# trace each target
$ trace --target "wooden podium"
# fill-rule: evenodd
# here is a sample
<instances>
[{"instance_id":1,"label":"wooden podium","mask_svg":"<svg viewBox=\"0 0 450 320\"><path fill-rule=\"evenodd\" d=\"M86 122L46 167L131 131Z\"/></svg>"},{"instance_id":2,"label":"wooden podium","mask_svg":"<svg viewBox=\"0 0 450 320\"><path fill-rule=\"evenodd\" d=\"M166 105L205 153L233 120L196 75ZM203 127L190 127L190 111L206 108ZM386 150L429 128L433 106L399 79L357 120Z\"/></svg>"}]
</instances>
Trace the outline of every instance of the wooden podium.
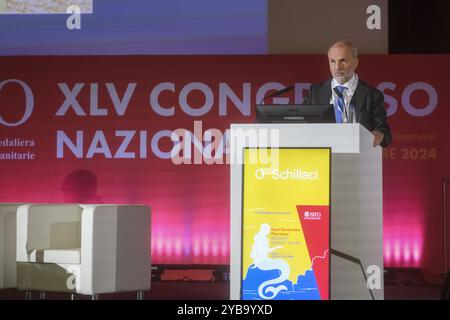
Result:
<instances>
[{"instance_id":1,"label":"wooden podium","mask_svg":"<svg viewBox=\"0 0 450 320\"><path fill-rule=\"evenodd\" d=\"M330 281L331 299L384 299L382 233L382 147L372 147L373 135L363 127L356 123L350 124L231 124L230 140L231 172L230 188L231 200L230 207L231 221L230 300L240 300L241 284L242 231L241 227L242 207L242 148L250 147L330 147L332 152L331 173L331 230Z\"/></svg>"}]
</instances>

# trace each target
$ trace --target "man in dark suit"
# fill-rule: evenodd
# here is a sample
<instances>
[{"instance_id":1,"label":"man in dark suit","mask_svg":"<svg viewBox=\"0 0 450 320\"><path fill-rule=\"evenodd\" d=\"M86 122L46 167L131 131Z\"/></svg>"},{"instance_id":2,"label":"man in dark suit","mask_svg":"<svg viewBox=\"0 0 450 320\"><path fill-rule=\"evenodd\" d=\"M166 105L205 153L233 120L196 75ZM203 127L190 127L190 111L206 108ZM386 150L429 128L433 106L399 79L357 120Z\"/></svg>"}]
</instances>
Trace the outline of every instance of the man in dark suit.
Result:
<instances>
[{"instance_id":1,"label":"man in dark suit","mask_svg":"<svg viewBox=\"0 0 450 320\"><path fill-rule=\"evenodd\" d=\"M355 72L358 62L357 50L352 43L345 41L339 41L332 45L328 52L328 58L332 79L311 86L309 96L305 98L305 103L318 104L326 104L330 103L334 105L336 120L338 122L355 122L359 123L374 134L373 146L380 146L385 147L391 143L392 137L390 129L387 120L386 112L384 106L384 97L382 92L360 80Z\"/></svg>"}]
</instances>

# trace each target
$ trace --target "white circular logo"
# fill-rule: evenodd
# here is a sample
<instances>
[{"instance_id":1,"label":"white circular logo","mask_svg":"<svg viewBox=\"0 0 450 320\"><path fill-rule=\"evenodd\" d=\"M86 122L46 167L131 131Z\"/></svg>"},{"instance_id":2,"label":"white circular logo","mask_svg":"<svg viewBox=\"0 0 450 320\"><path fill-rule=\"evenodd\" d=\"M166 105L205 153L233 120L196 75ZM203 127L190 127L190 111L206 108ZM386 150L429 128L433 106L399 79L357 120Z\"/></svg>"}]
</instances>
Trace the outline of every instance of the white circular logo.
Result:
<instances>
[{"instance_id":1,"label":"white circular logo","mask_svg":"<svg viewBox=\"0 0 450 320\"><path fill-rule=\"evenodd\" d=\"M0 124L1 124L5 126L17 126L21 125L27 121L31 115L33 111L34 103L34 97L30 87L24 82L20 80L16 79L10 79L2 82L0 82L0 91L6 84L11 83L15 83L20 85L24 91L25 95L25 111L22 117L18 122L14 123L9 123L0 116Z\"/></svg>"},{"instance_id":2,"label":"white circular logo","mask_svg":"<svg viewBox=\"0 0 450 320\"><path fill-rule=\"evenodd\" d=\"M264 169L260 168L262 169L258 169L255 171L255 175L256 179L260 180L264 179L265 176Z\"/></svg>"}]
</instances>

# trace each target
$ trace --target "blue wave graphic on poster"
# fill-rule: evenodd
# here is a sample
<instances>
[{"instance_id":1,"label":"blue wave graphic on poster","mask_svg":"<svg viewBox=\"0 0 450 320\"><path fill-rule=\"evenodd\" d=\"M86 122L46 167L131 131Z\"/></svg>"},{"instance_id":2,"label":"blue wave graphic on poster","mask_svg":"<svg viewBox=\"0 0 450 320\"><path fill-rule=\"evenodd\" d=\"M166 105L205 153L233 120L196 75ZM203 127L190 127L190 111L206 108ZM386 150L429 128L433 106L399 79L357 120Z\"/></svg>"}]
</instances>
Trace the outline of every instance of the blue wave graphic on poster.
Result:
<instances>
[{"instance_id":1,"label":"blue wave graphic on poster","mask_svg":"<svg viewBox=\"0 0 450 320\"><path fill-rule=\"evenodd\" d=\"M299 275L297 279L297 284L295 285L289 280L277 284L278 286L283 285L288 289L286 290L281 290L272 300L320 300L320 295L314 272L313 270L307 270L304 275ZM267 280L277 278L280 274L280 270L266 270L268 271L261 270L252 264L248 269L246 278L242 281L242 300L264 300L258 293L258 289L261 284Z\"/></svg>"}]
</instances>

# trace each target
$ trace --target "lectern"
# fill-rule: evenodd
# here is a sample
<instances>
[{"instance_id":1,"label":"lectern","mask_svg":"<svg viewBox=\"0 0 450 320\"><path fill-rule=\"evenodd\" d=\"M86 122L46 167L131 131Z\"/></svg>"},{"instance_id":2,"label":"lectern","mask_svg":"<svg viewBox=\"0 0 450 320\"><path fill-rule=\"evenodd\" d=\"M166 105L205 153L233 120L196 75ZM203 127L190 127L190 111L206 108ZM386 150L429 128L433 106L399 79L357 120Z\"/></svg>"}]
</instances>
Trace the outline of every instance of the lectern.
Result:
<instances>
[{"instance_id":1,"label":"lectern","mask_svg":"<svg viewBox=\"0 0 450 320\"><path fill-rule=\"evenodd\" d=\"M348 124L232 124L230 132L231 177L230 204L231 217L230 298L234 300L241 299L242 269L242 207L243 203L242 194L243 172L242 156L244 148L331 148L331 210L330 273L330 299L372 299L379 300L384 298L382 238L382 148L372 146L374 136L357 122Z\"/></svg>"}]
</instances>

